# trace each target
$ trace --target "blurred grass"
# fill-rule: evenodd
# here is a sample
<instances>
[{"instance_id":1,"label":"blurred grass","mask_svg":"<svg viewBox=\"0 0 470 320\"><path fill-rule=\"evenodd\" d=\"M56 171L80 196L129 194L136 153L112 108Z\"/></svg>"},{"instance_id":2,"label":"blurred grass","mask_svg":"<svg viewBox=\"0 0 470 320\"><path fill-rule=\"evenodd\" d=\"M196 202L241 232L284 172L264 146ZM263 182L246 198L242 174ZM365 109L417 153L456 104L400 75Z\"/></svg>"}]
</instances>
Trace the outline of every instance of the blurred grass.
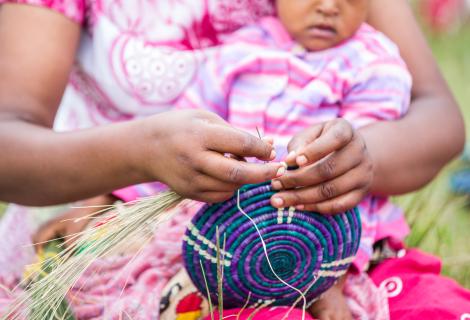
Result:
<instances>
[{"instance_id":1,"label":"blurred grass","mask_svg":"<svg viewBox=\"0 0 470 320\"><path fill-rule=\"evenodd\" d=\"M6 207L6 205L0 202L0 218L1 218L3 214Z\"/></svg>"}]
</instances>

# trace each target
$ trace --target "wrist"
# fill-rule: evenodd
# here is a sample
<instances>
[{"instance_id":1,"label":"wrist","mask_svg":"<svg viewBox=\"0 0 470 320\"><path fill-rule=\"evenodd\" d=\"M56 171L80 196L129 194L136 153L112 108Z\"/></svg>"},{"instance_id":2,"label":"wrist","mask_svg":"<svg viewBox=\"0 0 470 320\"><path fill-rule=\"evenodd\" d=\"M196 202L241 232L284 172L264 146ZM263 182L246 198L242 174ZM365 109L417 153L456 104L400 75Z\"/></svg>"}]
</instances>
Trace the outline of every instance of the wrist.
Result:
<instances>
[{"instance_id":1,"label":"wrist","mask_svg":"<svg viewBox=\"0 0 470 320\"><path fill-rule=\"evenodd\" d=\"M374 190L376 182L378 176L379 164L379 158L375 152L374 154L374 149L370 147L369 143L368 142L367 135L360 131L362 130L357 130L356 132L361 138L363 142L364 146L364 151L366 154L368 158L369 166L369 173L370 171L372 177L371 180L369 187L369 192L374 194Z\"/></svg>"},{"instance_id":2,"label":"wrist","mask_svg":"<svg viewBox=\"0 0 470 320\"><path fill-rule=\"evenodd\" d=\"M116 128L118 132L117 136L118 146L116 149L118 159L121 159L119 172L122 172L127 178L129 180L127 185L142 183L156 180L149 168L149 159L152 159L150 154L153 147L149 142L148 126L144 118L119 124L120 128ZM116 136L112 139L116 140Z\"/></svg>"},{"instance_id":3,"label":"wrist","mask_svg":"<svg viewBox=\"0 0 470 320\"><path fill-rule=\"evenodd\" d=\"M164 155L166 148L164 145L166 121L165 121L164 113L125 123L125 127L122 133L122 139L126 142L126 146L129 146L126 156L128 163L128 169L132 174L140 183L147 182L161 181L164 174L165 166L163 164Z\"/></svg>"}]
</instances>

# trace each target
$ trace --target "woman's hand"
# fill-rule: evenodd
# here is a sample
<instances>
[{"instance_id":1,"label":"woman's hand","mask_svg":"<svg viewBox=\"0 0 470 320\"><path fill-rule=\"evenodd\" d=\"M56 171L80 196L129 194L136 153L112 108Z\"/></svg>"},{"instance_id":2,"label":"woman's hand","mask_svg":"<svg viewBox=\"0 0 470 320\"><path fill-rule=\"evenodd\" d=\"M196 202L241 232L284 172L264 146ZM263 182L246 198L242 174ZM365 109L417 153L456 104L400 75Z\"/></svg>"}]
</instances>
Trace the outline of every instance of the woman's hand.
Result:
<instances>
[{"instance_id":1,"label":"woman's hand","mask_svg":"<svg viewBox=\"0 0 470 320\"><path fill-rule=\"evenodd\" d=\"M272 184L275 189L284 190L272 197L271 201L274 207L283 207L296 206L301 209L316 211L323 213L338 213L356 206L368 192L373 179L373 164L365 143L360 133L355 130L345 119L336 119L312 127L296 135L290 142L288 146L289 154L286 160L287 164L300 166L295 170L289 170L281 177L274 180Z\"/></svg>"},{"instance_id":2,"label":"woman's hand","mask_svg":"<svg viewBox=\"0 0 470 320\"><path fill-rule=\"evenodd\" d=\"M138 163L146 170L145 175L149 181L158 180L168 185L175 191L185 197L207 202L218 202L231 197L234 191L244 184L264 182L282 175L285 169L281 163L249 163L237 160L227 155L232 155L238 158L243 157L254 157L261 160L269 161L275 159L275 153L272 145L272 141L264 140L230 126L220 117L210 112L199 110L170 111L144 120L140 129L144 132L143 144L138 144L138 149L134 149L136 154L145 150L144 156L137 159Z\"/></svg>"}]
</instances>

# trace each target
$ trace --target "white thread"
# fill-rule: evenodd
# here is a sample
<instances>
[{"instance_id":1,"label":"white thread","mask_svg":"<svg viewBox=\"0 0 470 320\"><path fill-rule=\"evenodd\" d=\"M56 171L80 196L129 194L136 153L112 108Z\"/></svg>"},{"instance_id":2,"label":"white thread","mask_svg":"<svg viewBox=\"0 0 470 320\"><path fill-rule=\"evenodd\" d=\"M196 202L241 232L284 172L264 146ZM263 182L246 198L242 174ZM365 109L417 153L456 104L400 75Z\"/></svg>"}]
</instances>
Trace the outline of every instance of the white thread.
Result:
<instances>
[{"instance_id":1,"label":"white thread","mask_svg":"<svg viewBox=\"0 0 470 320\"><path fill-rule=\"evenodd\" d=\"M470 313L465 313L460 316L460 320L470 320Z\"/></svg>"},{"instance_id":2,"label":"white thread","mask_svg":"<svg viewBox=\"0 0 470 320\"><path fill-rule=\"evenodd\" d=\"M284 211L283 213L284 208L278 208L278 212L277 221L278 224L282 224L283 222L283 215Z\"/></svg>"},{"instance_id":3,"label":"white thread","mask_svg":"<svg viewBox=\"0 0 470 320\"><path fill-rule=\"evenodd\" d=\"M302 298L303 302L302 315L302 320L305 320L305 311L307 302L306 301L305 294L300 290L294 287L280 278L274 270L271 263L268 255L267 248L265 242L257 225L255 221L241 208L240 203L240 190L237 190L237 207L240 212L251 221L255 228L258 234L261 241L266 258L271 271L279 281L290 288L299 293Z\"/></svg>"},{"instance_id":4,"label":"white thread","mask_svg":"<svg viewBox=\"0 0 470 320\"><path fill-rule=\"evenodd\" d=\"M350 256L352 257L345 258L341 260L334 261L327 263L323 263L321 264L321 268L326 268L338 266L350 264L355 258L355 256Z\"/></svg>"},{"instance_id":5,"label":"white thread","mask_svg":"<svg viewBox=\"0 0 470 320\"><path fill-rule=\"evenodd\" d=\"M185 235L183 237L183 241L185 241L191 246L202 256L206 259L211 261L213 263L217 263L217 258L210 255L210 254L200 247L201 246ZM224 265L228 267L231 265L231 261L229 260L225 260L221 261Z\"/></svg>"},{"instance_id":6,"label":"white thread","mask_svg":"<svg viewBox=\"0 0 470 320\"><path fill-rule=\"evenodd\" d=\"M217 250L217 246L208 239L200 234L198 229L191 223L189 223L188 228L194 237L195 237L200 241L202 242L210 248L214 250ZM225 251L225 250L220 249L221 254L222 254L228 257L228 258L232 258L233 257L230 253Z\"/></svg>"},{"instance_id":7,"label":"white thread","mask_svg":"<svg viewBox=\"0 0 470 320\"><path fill-rule=\"evenodd\" d=\"M327 277L333 277L338 278L343 275L347 272L347 269L343 270L337 271L326 270L322 270L318 271L318 276Z\"/></svg>"},{"instance_id":8,"label":"white thread","mask_svg":"<svg viewBox=\"0 0 470 320\"><path fill-rule=\"evenodd\" d=\"M250 306L250 308L256 309L261 303L263 301L260 299L258 299L255 303Z\"/></svg>"},{"instance_id":9,"label":"white thread","mask_svg":"<svg viewBox=\"0 0 470 320\"><path fill-rule=\"evenodd\" d=\"M293 215L294 217L295 207L289 207L288 214L287 222L289 225L292 221Z\"/></svg>"},{"instance_id":10,"label":"white thread","mask_svg":"<svg viewBox=\"0 0 470 320\"><path fill-rule=\"evenodd\" d=\"M384 289L385 289L389 298L398 296L402 291L403 287L403 282L400 277L394 276L383 280L379 286L379 288Z\"/></svg>"}]
</instances>

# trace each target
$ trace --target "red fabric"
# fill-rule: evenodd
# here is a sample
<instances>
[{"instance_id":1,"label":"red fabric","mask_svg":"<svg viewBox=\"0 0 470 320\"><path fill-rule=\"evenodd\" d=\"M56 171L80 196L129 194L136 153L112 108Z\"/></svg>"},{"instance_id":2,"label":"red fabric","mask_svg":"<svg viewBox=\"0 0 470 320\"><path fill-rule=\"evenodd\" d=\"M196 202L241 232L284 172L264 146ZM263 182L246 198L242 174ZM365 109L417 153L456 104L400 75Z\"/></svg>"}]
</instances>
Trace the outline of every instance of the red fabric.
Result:
<instances>
[{"instance_id":1,"label":"red fabric","mask_svg":"<svg viewBox=\"0 0 470 320\"><path fill-rule=\"evenodd\" d=\"M408 320L435 319L444 320L448 319L463 320L470 320L470 290L465 289L453 280L439 275L441 271L441 262L438 258L415 249L407 250L403 257L386 260L374 269L369 275L378 287L386 289L387 293L391 320ZM289 308L284 306L276 308L265 308L257 313L253 320L281 320ZM294 320L301 319L302 314L301 310L294 309L287 319ZM242 313L239 319L246 320L254 309L249 309ZM224 317L230 315L238 315L239 309L224 311ZM313 319L308 313L305 319Z\"/></svg>"},{"instance_id":2,"label":"red fabric","mask_svg":"<svg viewBox=\"0 0 470 320\"><path fill-rule=\"evenodd\" d=\"M409 250L403 257L386 260L369 274L377 286L386 288L388 293L390 314L390 320L405 319L409 320L418 319L470 319L470 291L461 287L453 280L439 275L441 268L441 263L439 259L415 249Z\"/></svg>"},{"instance_id":3,"label":"red fabric","mask_svg":"<svg viewBox=\"0 0 470 320\"><path fill-rule=\"evenodd\" d=\"M247 320L254 313L252 320L280 320L284 319L285 315L289 311L290 307L266 307L268 308L261 309L254 315L255 309L251 308L243 310L240 315L239 320ZM292 320L302 320L302 311L298 309L293 309L288 315L287 319ZM233 316L237 316L241 309L232 309L230 310L224 310L223 314L223 318L231 319ZM305 320L314 320L307 312L305 315ZM214 319L219 319L218 312L214 312ZM211 320L210 315L203 320Z\"/></svg>"},{"instance_id":4,"label":"red fabric","mask_svg":"<svg viewBox=\"0 0 470 320\"><path fill-rule=\"evenodd\" d=\"M422 0L421 5L424 16L430 26L436 31L444 31L450 28L454 24L458 21L459 16L462 12L464 10L465 4L463 0Z\"/></svg>"}]
</instances>

